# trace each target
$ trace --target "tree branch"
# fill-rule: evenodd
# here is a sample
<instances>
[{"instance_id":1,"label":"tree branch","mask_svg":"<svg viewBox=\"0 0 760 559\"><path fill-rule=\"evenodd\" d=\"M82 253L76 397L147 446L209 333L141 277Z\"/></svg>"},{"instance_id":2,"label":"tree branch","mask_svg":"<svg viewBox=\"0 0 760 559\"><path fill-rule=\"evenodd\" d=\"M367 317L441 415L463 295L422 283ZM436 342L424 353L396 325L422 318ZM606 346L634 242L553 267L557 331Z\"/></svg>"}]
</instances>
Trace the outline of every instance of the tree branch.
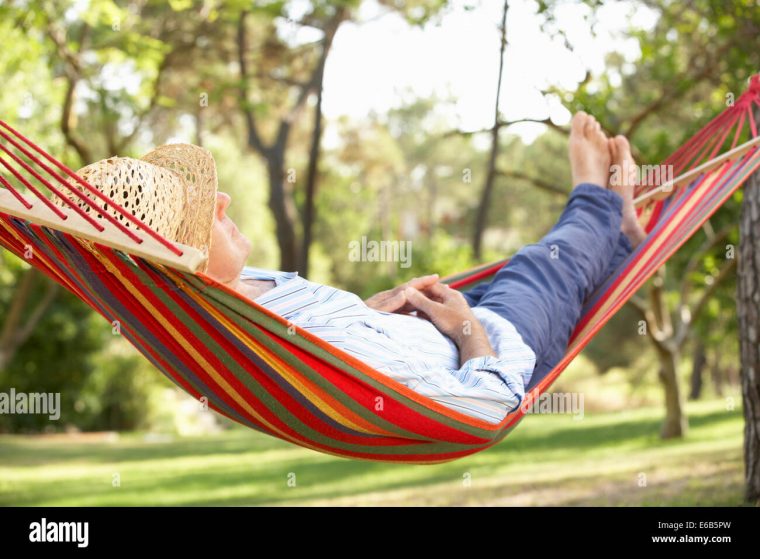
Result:
<instances>
[{"instance_id":1,"label":"tree branch","mask_svg":"<svg viewBox=\"0 0 760 559\"><path fill-rule=\"evenodd\" d=\"M321 85L323 69L321 61L317 62L312 71L308 80L299 89L297 100L285 117L281 120L275 143L279 146L283 146L289 135L290 128L300 112L303 108L310 94L318 89ZM348 10L344 7L340 7L324 27L323 49L323 53L329 52L331 48L334 37L340 25L347 18Z\"/></svg>"},{"instance_id":2,"label":"tree branch","mask_svg":"<svg viewBox=\"0 0 760 559\"><path fill-rule=\"evenodd\" d=\"M628 302L639 314L646 324L646 333L651 342L660 349L667 351L667 347L665 343L666 337L662 331L658 328L654 314L643 299L637 296L633 296Z\"/></svg>"},{"instance_id":3,"label":"tree branch","mask_svg":"<svg viewBox=\"0 0 760 559\"><path fill-rule=\"evenodd\" d=\"M60 125L61 131L67 144L73 148L85 165L91 162L91 151L85 142L75 136L74 131L76 127L76 116L73 110L77 85L82 76L82 70L80 56L90 32L90 26L84 23L77 53L72 53L66 44L65 33L55 24L49 22L44 31L55 46L58 55L64 63L64 69L67 82L62 109Z\"/></svg>"},{"instance_id":4,"label":"tree branch","mask_svg":"<svg viewBox=\"0 0 760 559\"><path fill-rule=\"evenodd\" d=\"M248 48L247 43L246 19L249 12L242 12L238 21L237 40L238 61L240 76L239 90L240 106L246 123L249 146L261 153L266 154L269 148L265 146L258 132L254 113L250 106L248 84L249 76L245 54Z\"/></svg>"},{"instance_id":5,"label":"tree branch","mask_svg":"<svg viewBox=\"0 0 760 559\"><path fill-rule=\"evenodd\" d=\"M637 114L633 117L624 134L626 137L630 138L644 121L658 111L678 100L693 87L693 83L698 83L715 72L715 66L716 62L722 59L724 55L730 47L730 43L726 43L717 51L709 62L705 62L700 71L695 73L688 81L680 81L665 88L659 98L658 98L644 108Z\"/></svg>"},{"instance_id":6,"label":"tree branch","mask_svg":"<svg viewBox=\"0 0 760 559\"><path fill-rule=\"evenodd\" d=\"M726 239L731 233L735 229L736 225L732 223L717 233L712 232L706 229L707 238L701 246L690 258L681 276L680 280L682 286L680 296L681 307L688 306L688 299L691 289L691 283L688 278L690 274L694 272L699 265L702 259L707 253L715 248L718 244Z\"/></svg>"},{"instance_id":7,"label":"tree branch","mask_svg":"<svg viewBox=\"0 0 760 559\"><path fill-rule=\"evenodd\" d=\"M506 128L515 124L530 122L534 123L543 124L556 131L569 136L570 131L566 128L556 124L548 118L544 119L523 118L510 121L505 121L499 120L495 125L496 129ZM494 126L484 129L468 131L462 130L451 130L446 132L441 135L441 138L445 138L457 135L466 137L470 137L475 135L488 133L489 134L493 133Z\"/></svg>"},{"instance_id":8,"label":"tree branch","mask_svg":"<svg viewBox=\"0 0 760 559\"><path fill-rule=\"evenodd\" d=\"M116 153L121 153L134 139L140 130L147 117L157 107L161 91L161 83L172 58L178 49L176 47L164 56L157 69L155 80L154 78L152 93L148 105L137 117L137 121L132 132L122 138L116 145Z\"/></svg>"},{"instance_id":9,"label":"tree branch","mask_svg":"<svg viewBox=\"0 0 760 559\"><path fill-rule=\"evenodd\" d=\"M527 181L539 188L557 195L568 196L569 192L563 188L559 187L552 183L545 181L540 178L523 173L519 171L509 170L501 170L497 169L496 174L503 177L514 178Z\"/></svg>"},{"instance_id":10,"label":"tree branch","mask_svg":"<svg viewBox=\"0 0 760 559\"><path fill-rule=\"evenodd\" d=\"M689 310L686 306L686 317L681 323L678 334L676 337L676 343L680 346L688 339L689 325L697 321L710 299L714 294L722 283L735 269L737 265L737 258L726 260L726 261L707 289L702 294L695 306Z\"/></svg>"}]
</instances>

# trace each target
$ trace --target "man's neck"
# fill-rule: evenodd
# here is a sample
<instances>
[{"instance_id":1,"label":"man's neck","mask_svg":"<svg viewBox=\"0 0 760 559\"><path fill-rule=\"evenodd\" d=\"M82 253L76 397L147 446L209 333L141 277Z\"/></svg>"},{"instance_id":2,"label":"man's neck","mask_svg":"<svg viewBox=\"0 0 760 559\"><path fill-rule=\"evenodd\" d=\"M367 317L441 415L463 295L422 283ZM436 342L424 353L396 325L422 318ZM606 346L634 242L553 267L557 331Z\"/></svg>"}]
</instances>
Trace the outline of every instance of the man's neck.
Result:
<instances>
[{"instance_id":1,"label":"man's neck","mask_svg":"<svg viewBox=\"0 0 760 559\"><path fill-rule=\"evenodd\" d=\"M222 284L231 289L235 291L240 291L240 288L242 284L240 280L240 276L237 276L233 279L225 282L221 282Z\"/></svg>"},{"instance_id":2,"label":"man's neck","mask_svg":"<svg viewBox=\"0 0 760 559\"><path fill-rule=\"evenodd\" d=\"M253 300L276 286L275 282L271 280L254 280L250 279L245 281L238 281L237 286L233 288L238 292Z\"/></svg>"},{"instance_id":3,"label":"man's neck","mask_svg":"<svg viewBox=\"0 0 760 559\"><path fill-rule=\"evenodd\" d=\"M218 282L232 290L241 294L252 300L275 286L275 282L268 280L254 280L250 279L246 281L241 281L241 276L238 274L228 281L224 281L217 279Z\"/></svg>"}]
</instances>

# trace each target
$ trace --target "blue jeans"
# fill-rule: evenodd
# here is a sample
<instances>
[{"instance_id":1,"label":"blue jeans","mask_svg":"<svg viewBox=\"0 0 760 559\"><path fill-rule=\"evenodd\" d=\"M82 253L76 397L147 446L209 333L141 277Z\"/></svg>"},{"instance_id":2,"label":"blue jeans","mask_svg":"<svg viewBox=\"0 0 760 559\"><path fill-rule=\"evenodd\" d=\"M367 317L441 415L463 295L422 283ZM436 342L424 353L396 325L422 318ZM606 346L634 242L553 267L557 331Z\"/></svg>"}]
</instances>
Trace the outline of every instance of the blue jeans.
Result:
<instances>
[{"instance_id":1,"label":"blue jeans","mask_svg":"<svg viewBox=\"0 0 760 559\"><path fill-rule=\"evenodd\" d=\"M563 357L571 335L581 316L584 302L614 271L633 250L628 238L620 232L623 199L620 195L612 191L590 183L584 183L575 187L557 223L538 243L525 246L515 254L507 265L500 269L490 282L479 285L463 294L471 307L477 306L486 307L511 322L537 356L536 367L527 390L533 388Z\"/></svg>"}]
</instances>

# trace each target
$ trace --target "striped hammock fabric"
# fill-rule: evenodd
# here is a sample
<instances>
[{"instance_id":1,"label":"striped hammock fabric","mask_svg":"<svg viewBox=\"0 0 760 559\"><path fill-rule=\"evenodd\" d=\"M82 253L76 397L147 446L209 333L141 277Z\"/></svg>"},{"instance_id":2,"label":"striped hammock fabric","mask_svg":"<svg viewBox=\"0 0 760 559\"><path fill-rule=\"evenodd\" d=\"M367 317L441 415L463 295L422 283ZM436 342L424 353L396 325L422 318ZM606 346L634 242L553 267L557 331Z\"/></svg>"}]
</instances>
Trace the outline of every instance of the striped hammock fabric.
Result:
<instances>
[{"instance_id":1,"label":"striped hammock fabric","mask_svg":"<svg viewBox=\"0 0 760 559\"><path fill-rule=\"evenodd\" d=\"M522 407L497 424L489 424L433 402L347 354L201 274L191 273L93 240L72 233L46 219L43 224L20 216L45 202L37 183L55 192L54 184L73 172L0 120L0 172L0 184L0 243L75 294L120 329L121 333L170 380L217 412L251 428L313 450L354 459L414 463L440 463L470 455L498 443L519 424L534 400L549 387L602 326L703 223L727 200L760 165L760 144L752 111L760 99L760 77L755 76L735 104L721 113L664 162L682 178L671 183L643 186L637 194L646 204L640 209L649 236L588 302L563 360L545 378L533 378ZM491 278L509 260L503 260L445 279L453 288L464 289ZM161 245L166 253L181 253L168 241L153 236L153 242ZM109 222L96 224L103 235L119 225Z\"/></svg>"}]
</instances>

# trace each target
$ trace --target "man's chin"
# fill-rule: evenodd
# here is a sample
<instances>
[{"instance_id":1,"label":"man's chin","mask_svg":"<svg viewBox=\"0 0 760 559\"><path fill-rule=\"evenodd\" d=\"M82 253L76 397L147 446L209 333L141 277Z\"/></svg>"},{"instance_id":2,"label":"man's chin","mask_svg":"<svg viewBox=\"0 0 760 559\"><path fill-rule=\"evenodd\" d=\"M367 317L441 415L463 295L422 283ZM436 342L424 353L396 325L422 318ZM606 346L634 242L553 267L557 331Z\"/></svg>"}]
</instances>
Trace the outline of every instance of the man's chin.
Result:
<instances>
[{"instance_id":1,"label":"man's chin","mask_svg":"<svg viewBox=\"0 0 760 559\"><path fill-rule=\"evenodd\" d=\"M240 253L242 256L242 260L243 262L247 261L248 257L249 257L252 250L252 243L248 238L241 235L239 238L239 243Z\"/></svg>"}]
</instances>

